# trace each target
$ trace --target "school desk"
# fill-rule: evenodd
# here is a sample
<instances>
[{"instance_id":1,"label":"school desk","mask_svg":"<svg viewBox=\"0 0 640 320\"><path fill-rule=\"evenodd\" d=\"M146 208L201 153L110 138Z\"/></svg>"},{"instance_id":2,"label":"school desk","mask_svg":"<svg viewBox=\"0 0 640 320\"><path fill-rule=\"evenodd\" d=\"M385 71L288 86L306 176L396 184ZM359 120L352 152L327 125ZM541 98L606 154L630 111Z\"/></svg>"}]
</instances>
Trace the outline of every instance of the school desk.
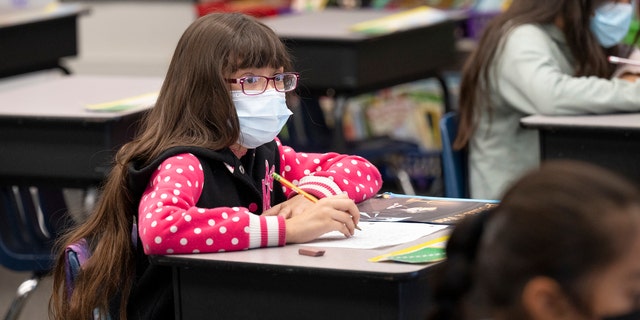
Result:
<instances>
[{"instance_id":1,"label":"school desk","mask_svg":"<svg viewBox=\"0 0 640 320\"><path fill-rule=\"evenodd\" d=\"M521 120L521 125L526 128L538 130L540 139L540 154L541 160L554 159L573 159L586 161L605 167L622 174L635 181L640 183L640 131L640 113L623 113L619 114L567 116L551 116L535 115L526 117Z\"/></svg>"},{"instance_id":2,"label":"school desk","mask_svg":"<svg viewBox=\"0 0 640 320\"><path fill-rule=\"evenodd\" d=\"M101 183L109 169L118 147L130 140L136 128L137 122L148 107L141 107L119 112L92 112L85 110L85 105L118 100L152 92L158 92L162 82L161 78L107 76L65 76L42 82L24 85L0 91L0 184L32 185L44 183L70 187L75 186L92 186Z\"/></svg>"},{"instance_id":3,"label":"school desk","mask_svg":"<svg viewBox=\"0 0 640 320\"><path fill-rule=\"evenodd\" d=\"M174 296L176 300L176 319L279 319L325 320L330 319L425 319L429 306L429 278L437 264L418 265L389 262L370 262L368 259L446 235L450 229L445 229L406 244L379 249L325 248L325 255L318 257L300 255L297 250L305 245L288 245L283 247L265 248L244 251L206 254L162 256L151 256L152 263L171 266L173 270Z\"/></svg>"},{"instance_id":4,"label":"school desk","mask_svg":"<svg viewBox=\"0 0 640 320\"><path fill-rule=\"evenodd\" d=\"M455 31L458 21L456 17L437 22L417 24L399 31L374 34L367 34L350 31L350 27L361 22L387 17L399 11L365 9L349 10L328 8L320 11L286 14L261 20L274 30L285 43L293 56L294 69L301 74L298 92L301 96L314 97L325 95L335 95L337 104L333 113L335 128L341 128L346 98L351 96L421 79L436 78L443 89L446 110L451 110L448 87L440 72L445 68L455 63L457 55L455 45L456 40ZM334 149L344 151L344 140L342 130L334 130Z\"/></svg>"},{"instance_id":5,"label":"school desk","mask_svg":"<svg viewBox=\"0 0 640 320\"><path fill-rule=\"evenodd\" d=\"M0 71L0 77L5 77L13 75L47 69L58 68L69 74L69 71L61 63L61 58L75 56L77 52L77 19L80 15L89 13L88 7L77 4L58 4L54 3L46 7L29 9L11 10L0 12Z\"/></svg>"}]
</instances>

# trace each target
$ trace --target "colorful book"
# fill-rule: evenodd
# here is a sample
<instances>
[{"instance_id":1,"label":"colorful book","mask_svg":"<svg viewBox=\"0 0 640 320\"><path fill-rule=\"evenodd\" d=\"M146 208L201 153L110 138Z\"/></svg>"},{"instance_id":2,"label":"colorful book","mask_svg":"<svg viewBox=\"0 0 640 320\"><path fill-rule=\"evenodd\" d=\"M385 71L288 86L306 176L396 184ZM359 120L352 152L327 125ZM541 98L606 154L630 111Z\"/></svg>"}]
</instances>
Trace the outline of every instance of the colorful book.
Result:
<instances>
[{"instance_id":1,"label":"colorful book","mask_svg":"<svg viewBox=\"0 0 640 320\"><path fill-rule=\"evenodd\" d=\"M358 204L361 216L360 221L383 221L416 222L440 224L454 224L464 217L486 211L498 205L498 200L485 200L418 196L405 195L390 193L383 193Z\"/></svg>"}]
</instances>

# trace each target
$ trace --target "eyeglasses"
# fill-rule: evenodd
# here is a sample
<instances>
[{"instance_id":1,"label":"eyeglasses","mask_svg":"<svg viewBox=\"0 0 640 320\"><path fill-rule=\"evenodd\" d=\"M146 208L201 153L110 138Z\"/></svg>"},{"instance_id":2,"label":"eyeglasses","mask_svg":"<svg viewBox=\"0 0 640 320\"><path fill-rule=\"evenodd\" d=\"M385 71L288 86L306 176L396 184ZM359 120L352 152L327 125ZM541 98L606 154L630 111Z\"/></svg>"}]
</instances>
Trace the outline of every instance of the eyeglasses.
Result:
<instances>
[{"instance_id":1,"label":"eyeglasses","mask_svg":"<svg viewBox=\"0 0 640 320\"><path fill-rule=\"evenodd\" d=\"M228 83L240 83L242 91L245 95L258 95L264 93L268 86L270 80L273 81L275 90L279 92L286 92L294 90L297 86L299 77L299 74L294 72L278 73L272 77L260 76L248 76L235 79L226 79Z\"/></svg>"}]
</instances>

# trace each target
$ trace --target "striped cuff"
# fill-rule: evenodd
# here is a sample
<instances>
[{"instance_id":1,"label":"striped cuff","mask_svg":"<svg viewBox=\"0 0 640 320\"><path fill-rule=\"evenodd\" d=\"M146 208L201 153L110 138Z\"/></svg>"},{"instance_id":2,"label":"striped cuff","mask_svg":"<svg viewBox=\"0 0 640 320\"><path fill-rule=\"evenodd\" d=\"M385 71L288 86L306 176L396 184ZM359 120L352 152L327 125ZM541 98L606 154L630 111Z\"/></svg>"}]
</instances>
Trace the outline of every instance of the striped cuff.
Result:
<instances>
[{"instance_id":1,"label":"striped cuff","mask_svg":"<svg viewBox=\"0 0 640 320\"><path fill-rule=\"evenodd\" d=\"M319 198L322 198L343 193L343 192L336 183L332 179L328 177L314 176L306 176L301 178L298 185L301 189Z\"/></svg>"},{"instance_id":2,"label":"striped cuff","mask_svg":"<svg viewBox=\"0 0 640 320\"><path fill-rule=\"evenodd\" d=\"M255 248L264 247L281 246L285 244L285 234L286 234L284 217L278 216L259 216L251 214L248 230L249 234L249 248Z\"/></svg>"}]
</instances>

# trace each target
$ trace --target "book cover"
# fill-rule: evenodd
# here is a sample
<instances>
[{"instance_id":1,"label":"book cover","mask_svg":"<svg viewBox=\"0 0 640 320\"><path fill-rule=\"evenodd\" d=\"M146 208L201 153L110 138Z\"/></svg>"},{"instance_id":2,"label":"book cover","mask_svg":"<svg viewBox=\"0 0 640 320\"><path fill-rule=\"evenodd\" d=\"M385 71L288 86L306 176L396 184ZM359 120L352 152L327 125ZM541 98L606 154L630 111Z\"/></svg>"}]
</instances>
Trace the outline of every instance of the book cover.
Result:
<instances>
[{"instance_id":1,"label":"book cover","mask_svg":"<svg viewBox=\"0 0 640 320\"><path fill-rule=\"evenodd\" d=\"M489 210L498 205L498 201L489 200L464 199L433 197L400 195L391 193L385 193L357 204L361 214L360 221L390 221L413 222L444 224L454 224L461 219L467 216Z\"/></svg>"}]
</instances>

